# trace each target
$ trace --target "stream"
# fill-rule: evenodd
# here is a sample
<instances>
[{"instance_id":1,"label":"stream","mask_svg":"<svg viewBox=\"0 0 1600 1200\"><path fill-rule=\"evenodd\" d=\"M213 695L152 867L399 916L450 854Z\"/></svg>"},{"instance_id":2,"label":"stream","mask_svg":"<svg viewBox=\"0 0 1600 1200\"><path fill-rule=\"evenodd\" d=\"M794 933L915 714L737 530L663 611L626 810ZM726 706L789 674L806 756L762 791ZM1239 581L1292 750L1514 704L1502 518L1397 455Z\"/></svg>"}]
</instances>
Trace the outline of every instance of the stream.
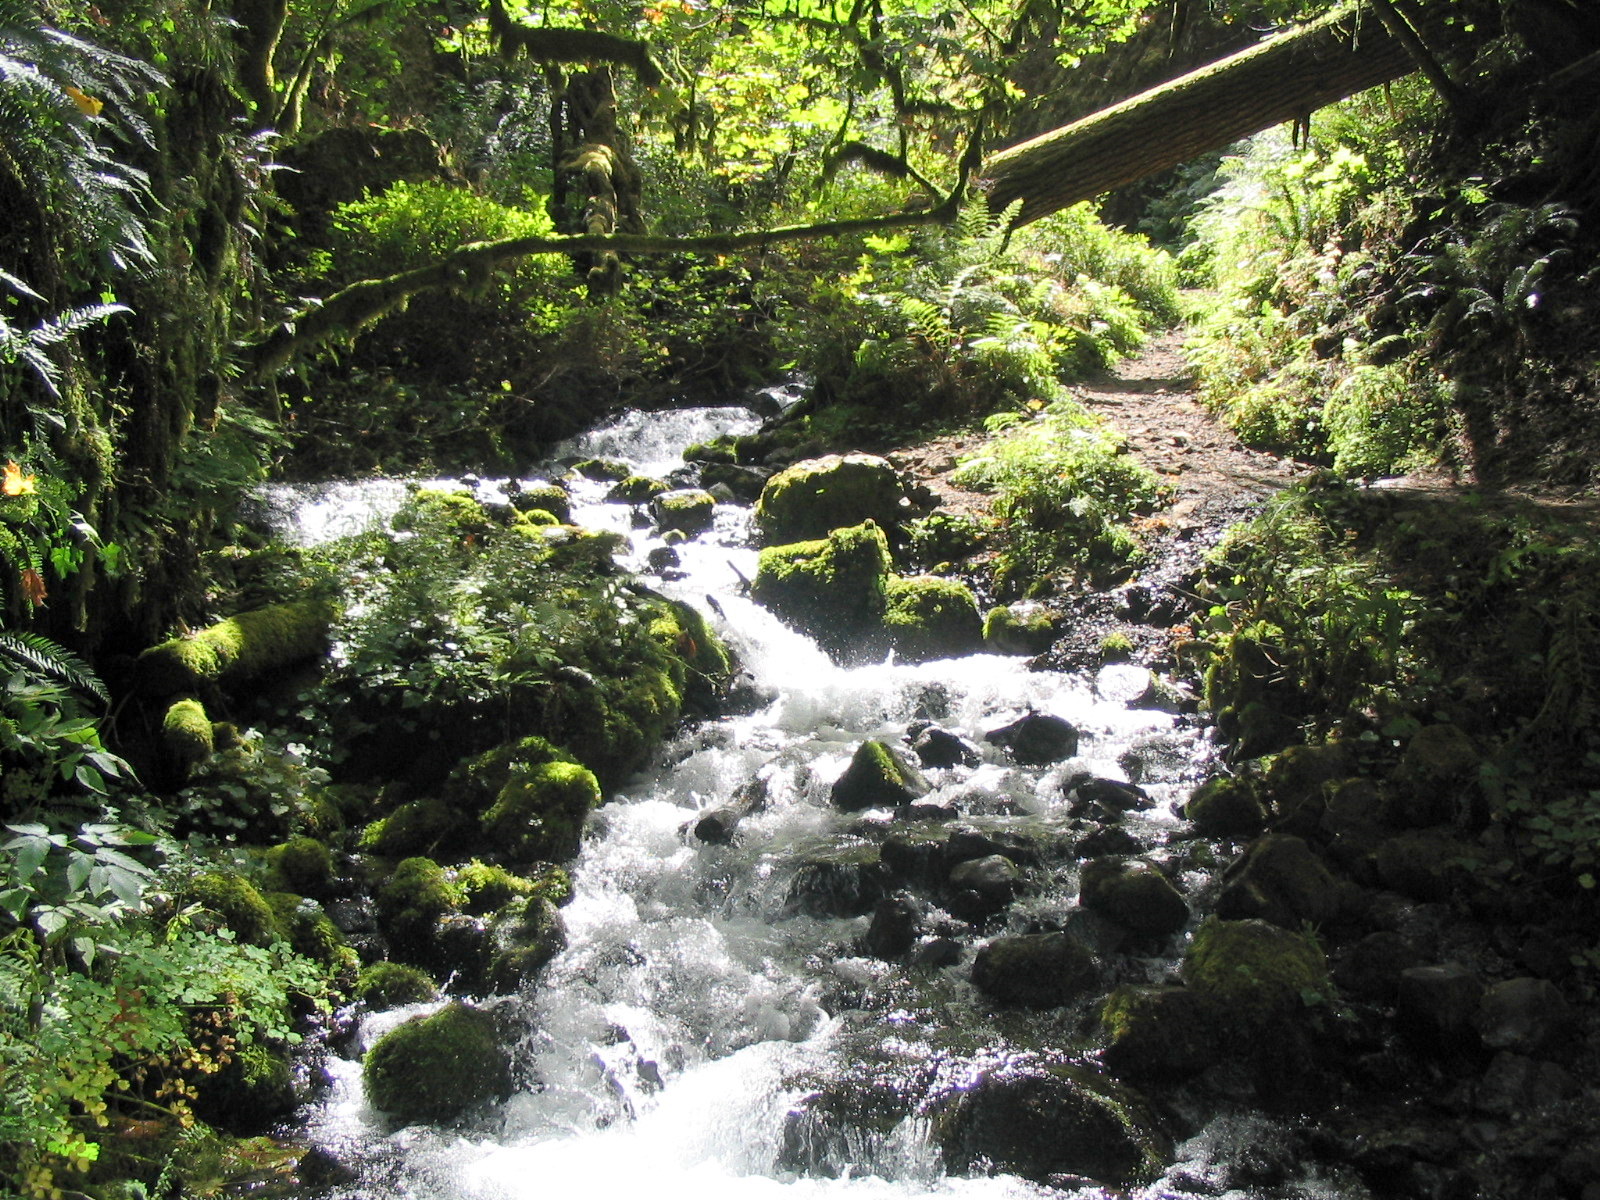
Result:
<instances>
[{"instance_id":1,"label":"stream","mask_svg":"<svg viewBox=\"0 0 1600 1200\"><path fill-rule=\"evenodd\" d=\"M900 744L914 722L933 721L979 748L978 763L927 771L935 790L917 806L991 839L1064 846L1074 834L1063 784L1078 773L1138 783L1156 803L1123 823L1153 858L1168 858L1174 810L1205 771L1212 751L1192 719L1136 704L1149 682L1141 668L1114 665L1088 676L1028 670L1026 659L983 654L924 663L841 667L740 593L755 570L747 507L719 504L715 528L666 552L632 505L604 502L608 484L573 480L574 521L631 537L624 562L657 588L710 614L764 701L753 711L692 727L596 814L573 872L576 896L564 911L569 941L530 994L494 1002L522 1030L516 1065L529 1086L492 1113L460 1126L397 1128L363 1101L359 1053L387 1030L431 1005L366 1015L347 1057L330 1057L331 1086L291 1132L357 1169L357 1181L324 1194L350 1199L503 1200L577 1194L599 1197L1004 1197L1105 1195L1081 1178L1037 1182L980 1168L948 1175L929 1105L1006 1064L1081 1061L1094 1047L1079 1012L998 1010L968 980L976 939L963 923L909 968L862 953L873 905L859 902L862 851L911 821L882 812L840 813L828 792L864 738ZM1359 1189L1309 1178L1267 1194L1239 1185L1238 1162L1275 1138L1265 1119L1244 1115L1216 1120L1175 1149L1176 1166L1134 1195L1359 1197ZM720 433L755 429L755 412L734 408L635 414L559 448L559 456L624 458L640 473L669 478L684 469L680 448ZM406 494L403 482L273 488L266 498L303 541L324 540L388 518ZM1077 899L1077 860L1045 854L1027 867L1024 894L984 926L984 936L1062 928ZM1077 756L1046 767L1018 766L983 735L1030 710L1066 718L1082 733ZM756 780L766 796L728 844L703 843L691 832L697 818ZM1176 942L1164 956L1119 956L1115 982L1157 982L1174 973ZM502 495L503 480L474 483L486 500ZM1191 894L1206 883L1199 871L1179 875Z\"/></svg>"}]
</instances>

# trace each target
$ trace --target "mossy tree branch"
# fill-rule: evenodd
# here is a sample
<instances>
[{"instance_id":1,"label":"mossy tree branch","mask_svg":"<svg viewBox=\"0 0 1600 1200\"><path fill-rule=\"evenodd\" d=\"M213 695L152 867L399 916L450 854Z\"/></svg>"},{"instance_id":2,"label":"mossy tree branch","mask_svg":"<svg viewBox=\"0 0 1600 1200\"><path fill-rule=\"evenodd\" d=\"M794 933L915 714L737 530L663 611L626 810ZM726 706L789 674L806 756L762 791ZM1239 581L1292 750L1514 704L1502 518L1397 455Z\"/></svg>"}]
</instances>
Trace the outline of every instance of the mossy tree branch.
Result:
<instances>
[{"instance_id":1,"label":"mossy tree branch","mask_svg":"<svg viewBox=\"0 0 1600 1200\"><path fill-rule=\"evenodd\" d=\"M512 20L499 0L490 0L489 19L491 33L507 58L521 54L536 62L586 63L603 62L626 66L632 70L645 87L655 87L665 79L665 74L655 59L648 42L591 30L526 26Z\"/></svg>"}]
</instances>

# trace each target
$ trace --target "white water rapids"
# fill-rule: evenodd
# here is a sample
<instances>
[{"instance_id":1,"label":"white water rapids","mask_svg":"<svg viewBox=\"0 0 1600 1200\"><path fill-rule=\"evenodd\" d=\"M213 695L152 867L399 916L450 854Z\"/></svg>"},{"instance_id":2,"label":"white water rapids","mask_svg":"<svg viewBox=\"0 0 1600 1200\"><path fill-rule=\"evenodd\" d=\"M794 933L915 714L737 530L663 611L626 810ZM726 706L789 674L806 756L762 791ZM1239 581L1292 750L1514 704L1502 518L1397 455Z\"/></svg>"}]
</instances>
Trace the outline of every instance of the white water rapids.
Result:
<instances>
[{"instance_id":1,"label":"white water rapids","mask_svg":"<svg viewBox=\"0 0 1600 1200\"><path fill-rule=\"evenodd\" d=\"M1128 707L1137 680L1114 668L1095 679L1028 670L1023 659L983 655L916 665L835 666L816 647L740 595L741 578L755 574L746 509L722 504L715 530L677 547L681 574L652 584L707 611L769 702L758 711L693 728L661 756L660 768L611 799L597 815L573 872L576 896L564 911L570 946L546 968L534 993L504 1005L524 1030L517 1063L528 1088L474 1125L399 1129L363 1101L358 1057L335 1061L333 1087L295 1132L359 1169L359 1181L332 1194L357 1200L396 1196L432 1200L820 1198L1012 1197L1076 1195L1010 1176L947 1177L925 1123L913 1115L883 1133L853 1137L799 1162L789 1113L818 1081L846 1067L864 1038L906 1060L927 1059L957 1081L965 1060L948 1050L950 1029L963 1031L975 1054L1003 1053L1006 1042L966 978L971 958L906 984L906 969L864 957L855 946L868 922L797 913L789 890L807 856L849 850L860 817L830 808L827 792L863 738L898 742L912 721L927 716L983 747L982 765L929 772L936 800L953 799L975 823L1026 820L1046 829L1065 821L1062 779L1077 771L1140 782L1159 803L1153 813L1129 815L1148 841L1159 842L1206 756L1197 732L1166 712ZM566 454L621 458L658 477L683 466L678 449L722 430L755 428L751 413L725 409L633 416L564 448ZM291 534L313 542L387 519L404 496L403 483L370 483L276 490L267 501L294 522ZM1045 769L1017 767L981 735L1030 708L1068 718L1083 733L1079 757ZM1226 1195L1214 1168L1240 1144L1271 1135L1263 1125L1221 1121L1179 1149L1186 1180L1205 1195ZM574 520L632 536L631 567L650 577L645 555L661 544L628 505L604 503L605 484L574 483ZM731 846L701 844L688 831L698 811L720 806L758 774L768 782L768 805L744 820ZM1051 883L1016 902L1007 919L1012 930L1053 926L1075 898L1075 868L1055 867ZM363 1047L423 1006L366 1017L359 1036ZM1351 1195L1303 1181L1296 1196ZM1174 1196L1174 1176L1139 1195ZM1171 963L1150 960L1147 974L1157 979Z\"/></svg>"}]
</instances>

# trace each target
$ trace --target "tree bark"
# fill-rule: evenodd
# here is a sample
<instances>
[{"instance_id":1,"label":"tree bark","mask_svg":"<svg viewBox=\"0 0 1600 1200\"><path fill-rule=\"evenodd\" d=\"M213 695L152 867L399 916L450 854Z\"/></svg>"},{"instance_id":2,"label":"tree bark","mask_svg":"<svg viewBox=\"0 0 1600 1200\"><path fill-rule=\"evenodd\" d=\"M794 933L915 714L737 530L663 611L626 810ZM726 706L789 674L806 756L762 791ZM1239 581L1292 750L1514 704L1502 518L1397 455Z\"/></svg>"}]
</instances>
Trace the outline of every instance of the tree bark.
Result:
<instances>
[{"instance_id":1,"label":"tree bark","mask_svg":"<svg viewBox=\"0 0 1600 1200\"><path fill-rule=\"evenodd\" d=\"M1304 28L1285 33L994 156L985 166L991 208L998 212L1021 200L1017 223L1024 224L1187 161L1279 123L1304 118L1316 108L1414 72L1417 66L1409 51L1373 17L1348 8Z\"/></svg>"}]
</instances>

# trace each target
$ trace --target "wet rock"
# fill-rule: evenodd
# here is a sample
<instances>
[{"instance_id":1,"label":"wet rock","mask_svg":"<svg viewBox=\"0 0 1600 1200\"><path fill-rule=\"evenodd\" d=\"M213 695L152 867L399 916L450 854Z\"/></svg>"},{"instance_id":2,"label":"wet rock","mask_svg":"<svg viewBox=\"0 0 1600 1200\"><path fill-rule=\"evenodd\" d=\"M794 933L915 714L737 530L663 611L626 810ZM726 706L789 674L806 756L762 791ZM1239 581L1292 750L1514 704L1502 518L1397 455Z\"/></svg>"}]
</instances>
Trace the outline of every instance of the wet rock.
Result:
<instances>
[{"instance_id":1,"label":"wet rock","mask_svg":"<svg viewBox=\"0 0 1600 1200\"><path fill-rule=\"evenodd\" d=\"M1448 901L1457 887L1470 882L1470 873L1460 864L1463 858L1473 855L1474 848L1441 831L1425 830L1386 839L1375 847L1373 860L1377 875L1384 886L1413 899L1429 903Z\"/></svg>"},{"instance_id":2,"label":"wet rock","mask_svg":"<svg viewBox=\"0 0 1600 1200\"><path fill-rule=\"evenodd\" d=\"M1521 1055L1556 1055L1563 1051L1574 1031L1575 1017L1560 990L1547 980L1524 977L1497 982L1484 992L1475 1017L1475 1025L1485 1047Z\"/></svg>"},{"instance_id":3,"label":"wet rock","mask_svg":"<svg viewBox=\"0 0 1600 1200\"><path fill-rule=\"evenodd\" d=\"M711 528L715 518L716 500L710 493L699 489L678 489L660 493L651 499L650 506L658 528L664 531L671 530L692 536Z\"/></svg>"},{"instance_id":4,"label":"wet rock","mask_svg":"<svg viewBox=\"0 0 1600 1200\"><path fill-rule=\"evenodd\" d=\"M1320 831L1330 837L1371 834L1379 828L1384 804L1382 793L1374 781L1362 777L1335 782L1326 789L1324 809L1319 822Z\"/></svg>"},{"instance_id":5,"label":"wet rock","mask_svg":"<svg viewBox=\"0 0 1600 1200\"><path fill-rule=\"evenodd\" d=\"M851 1044L838 1069L799 1079L803 1093L785 1116L778 1164L787 1170L828 1178L872 1168L874 1148L885 1146L891 1134L911 1113L932 1082L933 1069L926 1056L883 1040L862 1045L858 1039Z\"/></svg>"},{"instance_id":6,"label":"wet rock","mask_svg":"<svg viewBox=\"0 0 1600 1200\"><path fill-rule=\"evenodd\" d=\"M985 648L991 652L1000 654L1037 655L1049 650L1055 640L1059 617L1035 604L1022 604L992 608L985 615L982 633Z\"/></svg>"},{"instance_id":7,"label":"wet rock","mask_svg":"<svg viewBox=\"0 0 1600 1200\"><path fill-rule=\"evenodd\" d=\"M897 961L911 952L920 934L923 921L923 907L915 898L903 891L880 900L873 911L871 923L862 940L863 953L885 961Z\"/></svg>"},{"instance_id":8,"label":"wet rock","mask_svg":"<svg viewBox=\"0 0 1600 1200\"><path fill-rule=\"evenodd\" d=\"M1080 1067L1052 1066L1010 1066L983 1072L970 1086L934 1104L933 1130L948 1166L953 1172L1004 1171L1045 1183L1066 1176L1086 1177L1104 1185L1117 1186L1153 1177L1170 1155L1170 1147L1140 1096Z\"/></svg>"},{"instance_id":9,"label":"wet rock","mask_svg":"<svg viewBox=\"0 0 1600 1200\"><path fill-rule=\"evenodd\" d=\"M953 799L932 800L922 799L894 809L894 820L902 822L948 822L961 816L961 809Z\"/></svg>"},{"instance_id":10,"label":"wet rock","mask_svg":"<svg viewBox=\"0 0 1600 1200\"><path fill-rule=\"evenodd\" d=\"M542 968L568 945L565 922L558 908L547 897L517 897L496 913L489 926L492 955L488 970L488 981L495 992L503 994L516 992L531 983Z\"/></svg>"},{"instance_id":11,"label":"wet rock","mask_svg":"<svg viewBox=\"0 0 1600 1200\"><path fill-rule=\"evenodd\" d=\"M1291 930L1307 922L1319 924L1330 920L1338 911L1338 888L1332 875L1303 839L1285 834L1272 834L1258 840L1225 872L1216 910L1219 916L1231 920L1262 919Z\"/></svg>"},{"instance_id":12,"label":"wet rock","mask_svg":"<svg viewBox=\"0 0 1600 1200\"><path fill-rule=\"evenodd\" d=\"M358 1177L357 1172L338 1158L334 1153L323 1147L318 1146L310 1149L301 1157L296 1166L295 1174L301 1184L307 1188L320 1189L338 1187L354 1183Z\"/></svg>"},{"instance_id":13,"label":"wet rock","mask_svg":"<svg viewBox=\"0 0 1600 1200\"><path fill-rule=\"evenodd\" d=\"M1459 962L1410 968L1402 972L1397 995L1397 1023L1412 1042L1426 1050L1447 1054L1477 1047L1478 1039L1475 1023L1484 988L1476 974Z\"/></svg>"},{"instance_id":14,"label":"wet rock","mask_svg":"<svg viewBox=\"0 0 1600 1200\"><path fill-rule=\"evenodd\" d=\"M1176 933L1184 927L1190 917L1188 904L1161 872L1149 861L1100 859L1084 864L1081 880L1081 904L1117 922L1138 934L1161 937Z\"/></svg>"},{"instance_id":15,"label":"wet rock","mask_svg":"<svg viewBox=\"0 0 1600 1200\"><path fill-rule=\"evenodd\" d=\"M455 1002L433 1014L408 1020L380 1038L368 1053L363 1066L363 1079L370 1104L404 1121L445 1121L480 1103L510 1095L511 1077L507 1056L499 1043L492 1015L482 1010Z\"/></svg>"},{"instance_id":16,"label":"wet rock","mask_svg":"<svg viewBox=\"0 0 1600 1200\"><path fill-rule=\"evenodd\" d=\"M1069 815L1114 820L1129 811L1146 811L1154 808L1154 801L1144 789L1135 784L1093 776L1087 773L1078 773L1067 781L1063 789L1069 803L1068 809Z\"/></svg>"},{"instance_id":17,"label":"wet rock","mask_svg":"<svg viewBox=\"0 0 1600 1200\"><path fill-rule=\"evenodd\" d=\"M1146 987L1124 986L1110 993L1101 1010L1101 1022L1108 1040L1101 1060L1117 1076L1138 1080L1173 1081L1191 1077L1206 1069L1221 1056L1223 1045L1216 1024L1216 1013L1194 992L1184 987Z\"/></svg>"},{"instance_id":18,"label":"wet rock","mask_svg":"<svg viewBox=\"0 0 1600 1200\"><path fill-rule=\"evenodd\" d=\"M801 863L791 883L787 903L789 910L811 916L824 917L853 917L868 914L888 892L892 882L890 872L872 851L863 848L852 851L842 851L831 856L813 858Z\"/></svg>"},{"instance_id":19,"label":"wet rock","mask_svg":"<svg viewBox=\"0 0 1600 1200\"><path fill-rule=\"evenodd\" d=\"M885 580L885 608L883 621L888 643L899 660L913 662L961 656L975 652L981 644L981 624L974 594L968 586L960 581L925 575L908 578L892 575Z\"/></svg>"},{"instance_id":20,"label":"wet rock","mask_svg":"<svg viewBox=\"0 0 1600 1200\"><path fill-rule=\"evenodd\" d=\"M882 641L882 623L887 604L885 594L891 565L887 539L880 527L870 521L857 526L836 529L820 540L770 546L762 550L750 591L751 598L791 626L816 638L826 651L838 658L858 657Z\"/></svg>"},{"instance_id":21,"label":"wet rock","mask_svg":"<svg viewBox=\"0 0 1600 1200\"><path fill-rule=\"evenodd\" d=\"M897 882L916 887L930 889L937 887L947 875L947 861L944 854L944 836L939 829L930 827L891 833L883 842L880 849L880 859Z\"/></svg>"},{"instance_id":22,"label":"wet rock","mask_svg":"<svg viewBox=\"0 0 1600 1200\"><path fill-rule=\"evenodd\" d=\"M1264 788L1279 816L1277 827L1283 831L1309 837L1316 834L1324 806L1324 790L1326 785L1350 775L1354 766L1354 755L1343 743L1333 742L1327 744L1290 746L1274 757L1264 776Z\"/></svg>"},{"instance_id":23,"label":"wet rock","mask_svg":"<svg viewBox=\"0 0 1600 1200\"><path fill-rule=\"evenodd\" d=\"M1030 712L1017 720L985 734L985 741L1004 747L1017 762L1027 765L1046 765L1069 758L1077 752L1079 737L1077 729L1064 719L1054 715Z\"/></svg>"},{"instance_id":24,"label":"wet rock","mask_svg":"<svg viewBox=\"0 0 1600 1200\"><path fill-rule=\"evenodd\" d=\"M1137 783L1156 782L1181 776L1190 768L1192 749L1185 740L1173 734L1164 732L1139 735L1118 758L1118 765L1130 781Z\"/></svg>"},{"instance_id":25,"label":"wet rock","mask_svg":"<svg viewBox=\"0 0 1600 1200\"><path fill-rule=\"evenodd\" d=\"M858 747L847 769L833 785L830 794L833 805L848 812L878 807L891 808L906 804L927 794L932 787L922 773L883 741L869 740Z\"/></svg>"},{"instance_id":26,"label":"wet rock","mask_svg":"<svg viewBox=\"0 0 1600 1200\"><path fill-rule=\"evenodd\" d=\"M958 965L963 958L964 950L959 942L951 938L943 936L934 936L919 943L910 955L909 964L914 967L924 969L938 969Z\"/></svg>"},{"instance_id":27,"label":"wet rock","mask_svg":"<svg viewBox=\"0 0 1600 1200\"><path fill-rule=\"evenodd\" d=\"M740 822L750 814L764 809L768 800L769 784L765 776L758 776L739 786L728 804L707 810L700 815L693 826L694 835L701 841L712 844L726 844L731 841Z\"/></svg>"},{"instance_id":28,"label":"wet rock","mask_svg":"<svg viewBox=\"0 0 1600 1200\"><path fill-rule=\"evenodd\" d=\"M1070 1004L1088 995L1099 985L1099 965L1088 950L1062 932L999 937L979 949L974 960L970 981L993 1000L1034 1008L1051 1008Z\"/></svg>"},{"instance_id":29,"label":"wet rock","mask_svg":"<svg viewBox=\"0 0 1600 1200\"><path fill-rule=\"evenodd\" d=\"M1196 932L1182 963L1184 981L1197 996L1227 1016L1232 1028L1246 1030L1267 1026L1286 1016L1303 1011L1307 993L1327 994L1330 988L1325 957L1313 938L1260 920L1233 921L1210 918Z\"/></svg>"},{"instance_id":30,"label":"wet rock","mask_svg":"<svg viewBox=\"0 0 1600 1200\"><path fill-rule=\"evenodd\" d=\"M922 767L940 769L958 766L975 767L981 762L981 756L978 748L966 739L952 732L934 725L913 727L911 748Z\"/></svg>"},{"instance_id":31,"label":"wet rock","mask_svg":"<svg viewBox=\"0 0 1600 1200\"><path fill-rule=\"evenodd\" d=\"M1062 922L1062 932L1094 956L1101 957L1120 953L1128 943L1130 934L1126 927L1099 913L1079 905L1069 910Z\"/></svg>"},{"instance_id":32,"label":"wet rock","mask_svg":"<svg viewBox=\"0 0 1600 1200\"><path fill-rule=\"evenodd\" d=\"M1103 825L1096 828L1078 841L1075 850L1079 857L1087 859L1111 856L1129 856L1139 854L1144 848L1135 836L1119 825Z\"/></svg>"},{"instance_id":33,"label":"wet rock","mask_svg":"<svg viewBox=\"0 0 1600 1200\"><path fill-rule=\"evenodd\" d=\"M888 529L902 519L904 488L891 463L878 456L851 453L801 461L778 473L765 483L753 519L764 543L771 545L827 536L833 530L871 520Z\"/></svg>"},{"instance_id":34,"label":"wet rock","mask_svg":"<svg viewBox=\"0 0 1600 1200\"><path fill-rule=\"evenodd\" d=\"M983 830L970 826L959 826L949 832L942 849L943 860L951 866L969 860L1000 854L1022 867L1038 865L1041 859L1038 847L1033 840L1019 833L1002 830Z\"/></svg>"},{"instance_id":35,"label":"wet rock","mask_svg":"<svg viewBox=\"0 0 1600 1200\"><path fill-rule=\"evenodd\" d=\"M1578 1078L1560 1065L1503 1051L1494 1056L1487 1070L1474 1089L1474 1106L1480 1111L1503 1116L1521 1116L1574 1099L1583 1091Z\"/></svg>"},{"instance_id":36,"label":"wet rock","mask_svg":"<svg viewBox=\"0 0 1600 1200\"><path fill-rule=\"evenodd\" d=\"M1109 703L1115 703L1130 707L1145 707L1148 701L1159 699L1159 694L1154 675L1148 668L1129 663L1113 663L1102 667L1096 674L1094 688L1099 698Z\"/></svg>"},{"instance_id":37,"label":"wet rock","mask_svg":"<svg viewBox=\"0 0 1600 1200\"><path fill-rule=\"evenodd\" d=\"M754 503L759 497L769 477L768 473L758 469L731 463L708 463L703 466L701 476L702 485L708 489L725 488L733 498L746 503Z\"/></svg>"},{"instance_id":38,"label":"wet rock","mask_svg":"<svg viewBox=\"0 0 1600 1200\"><path fill-rule=\"evenodd\" d=\"M1014 863L1000 853L959 862L951 871L948 881L947 907L952 914L964 920L979 921L998 913L1010 904L1022 888L1022 875Z\"/></svg>"},{"instance_id":39,"label":"wet rock","mask_svg":"<svg viewBox=\"0 0 1600 1200\"><path fill-rule=\"evenodd\" d=\"M639 475L631 475L616 483L607 493L606 498L607 502L634 504L646 504L658 496L671 490L670 485L660 479Z\"/></svg>"},{"instance_id":40,"label":"wet rock","mask_svg":"<svg viewBox=\"0 0 1600 1200\"><path fill-rule=\"evenodd\" d=\"M487 922L477 917L457 913L442 916L434 928L431 951L426 956L426 964L439 979L454 979L461 992L474 995L482 993L492 951Z\"/></svg>"},{"instance_id":41,"label":"wet rock","mask_svg":"<svg viewBox=\"0 0 1600 1200\"><path fill-rule=\"evenodd\" d=\"M1251 780L1234 777L1219 777L1207 781L1194 790L1184 808L1183 815L1192 823L1198 835L1208 838L1246 838L1255 836L1266 827L1267 813Z\"/></svg>"},{"instance_id":42,"label":"wet rock","mask_svg":"<svg viewBox=\"0 0 1600 1200\"><path fill-rule=\"evenodd\" d=\"M681 557L675 548L668 546L658 546L651 548L646 557L647 564L651 570L658 572L681 567Z\"/></svg>"},{"instance_id":43,"label":"wet rock","mask_svg":"<svg viewBox=\"0 0 1600 1200\"><path fill-rule=\"evenodd\" d=\"M1333 971L1334 978L1342 992L1353 998L1393 1005L1398 994L1401 976L1404 971L1419 965L1417 953L1401 934L1391 931L1378 931L1366 936L1347 950Z\"/></svg>"}]
</instances>

